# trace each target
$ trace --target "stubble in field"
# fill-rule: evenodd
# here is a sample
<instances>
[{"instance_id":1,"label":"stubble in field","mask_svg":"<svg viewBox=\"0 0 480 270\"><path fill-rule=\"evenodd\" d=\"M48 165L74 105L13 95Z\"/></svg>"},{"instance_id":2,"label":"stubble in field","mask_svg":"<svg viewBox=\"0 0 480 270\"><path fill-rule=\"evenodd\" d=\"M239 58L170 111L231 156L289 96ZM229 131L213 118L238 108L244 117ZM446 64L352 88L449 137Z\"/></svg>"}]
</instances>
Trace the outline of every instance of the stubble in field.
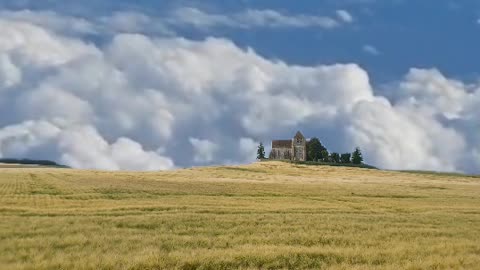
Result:
<instances>
[{"instance_id":1,"label":"stubble in field","mask_svg":"<svg viewBox=\"0 0 480 270\"><path fill-rule=\"evenodd\" d=\"M353 168L302 166L278 162L265 162L247 166L202 168L154 173L103 172L60 169L0 168L0 269L228 269L232 268L311 269L480 269L480 178L463 176L389 172Z\"/></svg>"}]
</instances>

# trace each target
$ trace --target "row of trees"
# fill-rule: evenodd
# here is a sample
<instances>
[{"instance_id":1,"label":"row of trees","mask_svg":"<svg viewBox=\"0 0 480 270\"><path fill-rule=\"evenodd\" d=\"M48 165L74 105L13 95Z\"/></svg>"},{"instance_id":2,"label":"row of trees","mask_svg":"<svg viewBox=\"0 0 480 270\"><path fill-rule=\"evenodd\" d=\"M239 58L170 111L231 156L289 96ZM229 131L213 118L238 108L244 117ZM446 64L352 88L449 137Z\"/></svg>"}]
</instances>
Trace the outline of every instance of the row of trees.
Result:
<instances>
[{"instance_id":1,"label":"row of trees","mask_svg":"<svg viewBox=\"0 0 480 270\"><path fill-rule=\"evenodd\" d=\"M364 159L360 148L356 148L353 153L346 153L340 154L336 152L329 153L329 151L322 144L319 139L314 137L307 144L307 161L323 162L332 163L357 164L362 164ZM257 149L257 159L261 160L266 158L265 155L265 151L263 143L260 143Z\"/></svg>"},{"instance_id":2,"label":"row of trees","mask_svg":"<svg viewBox=\"0 0 480 270\"><path fill-rule=\"evenodd\" d=\"M309 141L307 143L307 161L324 162L333 163L356 164L362 164L364 159L363 160L363 155L359 147L356 148L353 153L344 153L340 154L336 152L329 153L329 151L322 144L318 138L314 137Z\"/></svg>"}]
</instances>

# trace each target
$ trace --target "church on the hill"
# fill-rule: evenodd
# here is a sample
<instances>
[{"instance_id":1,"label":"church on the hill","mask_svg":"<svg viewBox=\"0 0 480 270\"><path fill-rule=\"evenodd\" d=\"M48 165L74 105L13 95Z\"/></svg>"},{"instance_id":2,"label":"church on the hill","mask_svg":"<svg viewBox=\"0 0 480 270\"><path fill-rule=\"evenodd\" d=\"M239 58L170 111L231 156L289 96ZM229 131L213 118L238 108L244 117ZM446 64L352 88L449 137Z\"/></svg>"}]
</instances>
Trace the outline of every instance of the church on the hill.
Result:
<instances>
[{"instance_id":1,"label":"church on the hill","mask_svg":"<svg viewBox=\"0 0 480 270\"><path fill-rule=\"evenodd\" d=\"M294 139L286 140L272 140L272 149L269 158L272 159L283 160L306 161L307 155L306 147L307 141L303 135L299 130L293 138Z\"/></svg>"}]
</instances>

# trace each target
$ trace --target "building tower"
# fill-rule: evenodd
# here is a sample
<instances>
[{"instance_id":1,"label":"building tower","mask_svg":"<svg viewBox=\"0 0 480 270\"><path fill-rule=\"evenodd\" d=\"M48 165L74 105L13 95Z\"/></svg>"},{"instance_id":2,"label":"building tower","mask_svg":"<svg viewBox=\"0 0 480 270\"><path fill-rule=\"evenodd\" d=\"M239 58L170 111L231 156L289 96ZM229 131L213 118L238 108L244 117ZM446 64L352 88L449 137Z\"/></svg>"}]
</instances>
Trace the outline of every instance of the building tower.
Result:
<instances>
[{"instance_id":1,"label":"building tower","mask_svg":"<svg viewBox=\"0 0 480 270\"><path fill-rule=\"evenodd\" d=\"M292 144L293 160L298 161L306 161L306 140L302 133L299 130L294 137L293 140Z\"/></svg>"}]
</instances>

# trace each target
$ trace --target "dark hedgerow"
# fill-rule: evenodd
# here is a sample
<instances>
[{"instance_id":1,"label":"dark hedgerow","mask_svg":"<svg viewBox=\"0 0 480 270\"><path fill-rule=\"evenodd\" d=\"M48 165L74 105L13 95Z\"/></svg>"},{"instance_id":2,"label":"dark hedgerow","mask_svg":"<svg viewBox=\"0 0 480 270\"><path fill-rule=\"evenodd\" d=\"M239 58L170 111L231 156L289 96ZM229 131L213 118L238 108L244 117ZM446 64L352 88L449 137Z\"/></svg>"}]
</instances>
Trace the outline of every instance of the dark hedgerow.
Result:
<instances>
[{"instance_id":1,"label":"dark hedgerow","mask_svg":"<svg viewBox=\"0 0 480 270\"><path fill-rule=\"evenodd\" d=\"M57 163L53 161L47 160L41 160L23 159L5 158L1 158L3 159L0 159L0 163L7 164L12 164L31 165L36 165L54 167L68 167Z\"/></svg>"},{"instance_id":2,"label":"dark hedgerow","mask_svg":"<svg viewBox=\"0 0 480 270\"><path fill-rule=\"evenodd\" d=\"M378 170L378 168L367 164L363 164L343 163L338 163L324 162L318 161L320 162L310 161L284 161L287 162L295 164L319 166L332 166L349 167L362 168L369 169L373 169Z\"/></svg>"}]
</instances>

